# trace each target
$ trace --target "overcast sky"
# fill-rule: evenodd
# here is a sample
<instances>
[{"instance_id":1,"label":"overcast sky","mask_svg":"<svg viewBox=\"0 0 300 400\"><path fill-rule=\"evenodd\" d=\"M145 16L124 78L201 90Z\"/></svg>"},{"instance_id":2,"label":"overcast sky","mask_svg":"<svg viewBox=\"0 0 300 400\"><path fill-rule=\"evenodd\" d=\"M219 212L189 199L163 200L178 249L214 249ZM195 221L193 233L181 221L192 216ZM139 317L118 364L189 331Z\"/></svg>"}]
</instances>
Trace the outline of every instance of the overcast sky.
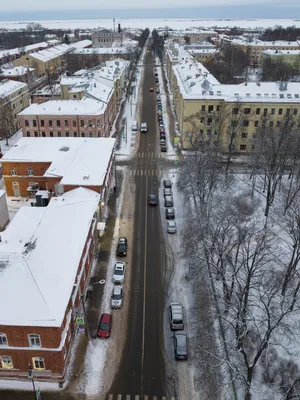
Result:
<instances>
[{"instance_id":1,"label":"overcast sky","mask_svg":"<svg viewBox=\"0 0 300 400\"><path fill-rule=\"evenodd\" d=\"M103 0L53 0L49 1L33 0L26 1L22 0L14 0L8 1L0 0L0 5L1 11L15 11L56 9L57 10L62 9L66 10L79 9L136 9L149 8L153 9L158 8L167 8L182 7L186 8L190 7L213 6L240 5L238 6L249 5L256 6L260 4L264 6L268 4L272 5L281 3L284 7L294 6L298 6L300 11L300 0L227 0L200 0L153 0L149 1L133 0L115 0L111 1ZM300 16L295 14L295 18ZM244 18L248 18L246 14Z\"/></svg>"}]
</instances>

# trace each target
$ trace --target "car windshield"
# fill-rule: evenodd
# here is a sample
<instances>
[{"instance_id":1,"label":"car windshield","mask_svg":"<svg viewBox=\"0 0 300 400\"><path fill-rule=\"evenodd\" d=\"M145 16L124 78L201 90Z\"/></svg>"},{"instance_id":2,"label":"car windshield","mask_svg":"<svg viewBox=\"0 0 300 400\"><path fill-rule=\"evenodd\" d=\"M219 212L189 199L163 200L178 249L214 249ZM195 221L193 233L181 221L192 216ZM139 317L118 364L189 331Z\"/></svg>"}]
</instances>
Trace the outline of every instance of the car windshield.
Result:
<instances>
[{"instance_id":1,"label":"car windshield","mask_svg":"<svg viewBox=\"0 0 300 400\"><path fill-rule=\"evenodd\" d=\"M119 293L117 294L113 294L113 299L116 300L121 300L122 299L122 295Z\"/></svg>"},{"instance_id":2,"label":"car windshield","mask_svg":"<svg viewBox=\"0 0 300 400\"><path fill-rule=\"evenodd\" d=\"M114 274L117 275L123 275L123 270L120 270L116 269Z\"/></svg>"},{"instance_id":3,"label":"car windshield","mask_svg":"<svg viewBox=\"0 0 300 400\"><path fill-rule=\"evenodd\" d=\"M149 196L150 200L155 200L156 199L155 195L151 195Z\"/></svg>"},{"instance_id":4,"label":"car windshield","mask_svg":"<svg viewBox=\"0 0 300 400\"><path fill-rule=\"evenodd\" d=\"M100 325L100 329L103 330L109 330L109 323L101 323Z\"/></svg>"}]
</instances>

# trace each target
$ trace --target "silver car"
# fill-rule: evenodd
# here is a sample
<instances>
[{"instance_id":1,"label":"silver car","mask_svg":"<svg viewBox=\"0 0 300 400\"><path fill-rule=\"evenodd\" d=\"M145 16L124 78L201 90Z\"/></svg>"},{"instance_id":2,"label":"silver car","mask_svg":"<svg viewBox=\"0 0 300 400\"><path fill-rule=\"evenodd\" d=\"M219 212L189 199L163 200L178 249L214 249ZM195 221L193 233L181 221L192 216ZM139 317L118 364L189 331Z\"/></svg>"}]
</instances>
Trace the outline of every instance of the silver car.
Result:
<instances>
[{"instance_id":1,"label":"silver car","mask_svg":"<svg viewBox=\"0 0 300 400\"><path fill-rule=\"evenodd\" d=\"M121 308L123 299L123 287L121 286L114 286L111 298L111 307L117 309Z\"/></svg>"},{"instance_id":2,"label":"silver car","mask_svg":"<svg viewBox=\"0 0 300 400\"><path fill-rule=\"evenodd\" d=\"M171 234L176 233L177 231L176 222L171 220L172 221L168 220L167 223L167 232Z\"/></svg>"},{"instance_id":3,"label":"silver car","mask_svg":"<svg viewBox=\"0 0 300 400\"><path fill-rule=\"evenodd\" d=\"M188 352L187 337L186 333L185 333L181 331L179 332L175 332L173 336L173 341L175 357L178 360L187 360L188 356Z\"/></svg>"},{"instance_id":4,"label":"silver car","mask_svg":"<svg viewBox=\"0 0 300 400\"><path fill-rule=\"evenodd\" d=\"M113 278L112 276L113 283L117 284L121 284L124 282L125 274L125 270L126 266L124 262L118 261L117 261L114 267Z\"/></svg>"}]
</instances>

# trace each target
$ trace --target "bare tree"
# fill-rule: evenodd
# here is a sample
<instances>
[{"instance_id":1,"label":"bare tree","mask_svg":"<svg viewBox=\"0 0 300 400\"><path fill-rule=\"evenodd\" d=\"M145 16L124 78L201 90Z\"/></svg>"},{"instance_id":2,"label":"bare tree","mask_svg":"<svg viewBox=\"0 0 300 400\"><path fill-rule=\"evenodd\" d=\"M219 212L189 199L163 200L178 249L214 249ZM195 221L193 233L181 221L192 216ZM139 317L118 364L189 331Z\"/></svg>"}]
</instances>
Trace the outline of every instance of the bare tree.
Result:
<instances>
[{"instance_id":1,"label":"bare tree","mask_svg":"<svg viewBox=\"0 0 300 400\"><path fill-rule=\"evenodd\" d=\"M9 103L5 103L7 104L0 105L0 135L6 139L6 143L8 146L8 139L16 130L16 120L15 120L13 111Z\"/></svg>"}]
</instances>

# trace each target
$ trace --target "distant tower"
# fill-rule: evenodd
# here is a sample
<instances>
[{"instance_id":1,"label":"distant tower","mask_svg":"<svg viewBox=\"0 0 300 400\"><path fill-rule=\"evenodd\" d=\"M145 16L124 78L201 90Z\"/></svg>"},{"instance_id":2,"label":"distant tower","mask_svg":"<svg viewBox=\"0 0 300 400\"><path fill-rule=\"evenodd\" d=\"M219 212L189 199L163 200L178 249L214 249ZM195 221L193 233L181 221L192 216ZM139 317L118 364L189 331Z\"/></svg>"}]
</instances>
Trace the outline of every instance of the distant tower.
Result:
<instances>
[{"instance_id":1,"label":"distant tower","mask_svg":"<svg viewBox=\"0 0 300 400\"><path fill-rule=\"evenodd\" d=\"M113 29L115 33L115 18L113 18Z\"/></svg>"}]
</instances>

